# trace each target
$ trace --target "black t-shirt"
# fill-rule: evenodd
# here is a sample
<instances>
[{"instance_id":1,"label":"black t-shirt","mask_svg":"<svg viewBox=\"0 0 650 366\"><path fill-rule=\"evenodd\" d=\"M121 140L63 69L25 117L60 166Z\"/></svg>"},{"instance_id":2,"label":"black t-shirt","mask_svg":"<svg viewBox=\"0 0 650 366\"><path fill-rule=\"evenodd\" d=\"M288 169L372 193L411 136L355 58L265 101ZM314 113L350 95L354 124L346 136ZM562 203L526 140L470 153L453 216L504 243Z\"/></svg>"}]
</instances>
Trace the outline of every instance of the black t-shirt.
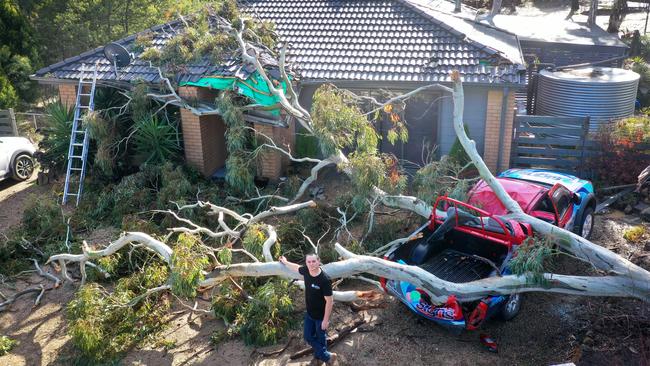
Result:
<instances>
[{"instance_id":1,"label":"black t-shirt","mask_svg":"<svg viewBox=\"0 0 650 366\"><path fill-rule=\"evenodd\" d=\"M299 273L303 275L305 286L305 293L306 309L309 316L317 320L322 320L324 316L325 306L325 301L324 296L332 296L332 288L330 279L321 268L320 274L315 277L311 276L307 267L302 265L299 269Z\"/></svg>"}]
</instances>

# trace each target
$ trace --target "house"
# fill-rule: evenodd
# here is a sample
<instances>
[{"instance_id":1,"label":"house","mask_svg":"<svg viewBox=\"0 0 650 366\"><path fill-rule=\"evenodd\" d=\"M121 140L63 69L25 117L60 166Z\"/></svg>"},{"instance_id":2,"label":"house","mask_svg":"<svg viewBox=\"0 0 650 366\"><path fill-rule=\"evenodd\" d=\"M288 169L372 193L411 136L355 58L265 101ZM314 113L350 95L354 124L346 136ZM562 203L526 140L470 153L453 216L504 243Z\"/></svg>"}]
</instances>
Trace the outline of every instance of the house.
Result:
<instances>
[{"instance_id":1,"label":"house","mask_svg":"<svg viewBox=\"0 0 650 366\"><path fill-rule=\"evenodd\" d=\"M326 82L364 94L377 94L380 90L407 91L422 86L437 83L451 85L450 71L459 70L464 83L465 99L464 121L487 165L496 172L509 168L515 92L524 86L524 63L517 36L478 22L460 17L446 10L426 7L413 0L248 0L246 4L248 11L263 19L274 21L281 40L289 43L289 60L294 66L301 103L309 109L314 91ZM394 153L399 158L423 164L423 152L429 146L438 145L438 154L448 153L455 139L452 123L452 102L448 95L432 92L407 101L406 114L410 138L408 143L392 146L383 138L380 147L382 151ZM57 84L62 102L74 103L76 85L82 64L91 65L99 62L99 80L105 85L128 87L138 79L153 84L161 82L158 72L142 60L133 47L137 34L117 41L135 54L135 59L116 73L104 56L102 47L92 50L37 71L33 78L42 83ZM186 161L208 175L223 166L226 156L224 137L225 127L218 114L202 114L200 110L181 109L181 115ZM215 91L203 86L202 81L213 75L250 75L242 65L212 65L205 61L195 65L190 65L182 75L177 75L182 96L207 102L214 99ZM282 143L292 144L295 136L295 125L251 114L248 119L256 129ZM259 174L272 179L279 177L286 162L278 152L266 151L261 158ZM154 34L153 44L160 47L185 27L180 20L149 29ZM387 127L379 123L378 128L382 134Z\"/></svg>"}]
</instances>

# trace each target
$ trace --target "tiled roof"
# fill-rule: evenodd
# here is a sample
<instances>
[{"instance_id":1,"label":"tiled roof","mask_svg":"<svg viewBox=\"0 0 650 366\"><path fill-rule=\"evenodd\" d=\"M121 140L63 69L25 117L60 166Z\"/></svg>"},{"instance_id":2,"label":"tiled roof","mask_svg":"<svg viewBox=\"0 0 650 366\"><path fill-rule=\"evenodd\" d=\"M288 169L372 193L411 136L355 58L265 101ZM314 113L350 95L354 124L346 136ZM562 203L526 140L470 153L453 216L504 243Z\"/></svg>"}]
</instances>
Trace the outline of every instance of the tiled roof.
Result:
<instances>
[{"instance_id":1,"label":"tiled roof","mask_svg":"<svg viewBox=\"0 0 650 366\"><path fill-rule=\"evenodd\" d=\"M449 71L458 68L465 82L491 83L496 82L519 82L518 69L519 63L500 50L475 41L443 21L432 16L408 0L250 0L245 3L250 14L275 22L281 40L290 42L289 60L304 79L322 80L397 81L439 82L450 81ZM129 81L142 80L153 83L160 81L157 70L148 66L148 62L139 59L140 53L135 52L135 58L130 65L119 70L117 78L111 65L103 54L103 46L37 71L34 77L49 79L78 79L82 63L89 65L99 62L99 79L107 81ZM228 65L214 66L207 62L189 66L179 77L179 81L195 81L206 75L235 74L245 76L251 71L250 67L243 67L234 59ZM181 20L149 29L154 35L153 44L160 49L170 38L184 29ZM116 42L128 48L132 48L137 35L133 35Z\"/></svg>"},{"instance_id":2,"label":"tiled roof","mask_svg":"<svg viewBox=\"0 0 650 366\"><path fill-rule=\"evenodd\" d=\"M40 78L57 79L79 79L83 63L87 68L98 63L98 79L103 81L124 82L144 81L151 83L157 83L161 81L157 68L149 67L149 62L139 58L143 52L135 47L135 41L138 36L146 34L152 34L151 46L160 49L173 37L183 31L185 27L182 21L178 20L155 27L114 42L123 46L133 54L133 59L129 65L119 69L116 76L113 65L105 58L103 46L94 49L39 70L35 74L36 79ZM234 58L221 65L213 65L207 60L186 66L182 72L177 74L178 82L194 82L207 75L237 75L244 79L256 69L251 65L243 65L238 60ZM277 65L276 61L268 57L262 57L262 65Z\"/></svg>"},{"instance_id":3,"label":"tiled roof","mask_svg":"<svg viewBox=\"0 0 650 366\"><path fill-rule=\"evenodd\" d=\"M290 59L295 65L304 79L443 82L450 81L450 70L459 69L465 82L497 82L501 81L518 82L517 66L507 59L505 54L487 45L474 41L448 24L427 14L414 4L406 0L249 0L250 12L275 23L281 39L290 43ZM503 65L500 70L490 65Z\"/></svg>"}]
</instances>

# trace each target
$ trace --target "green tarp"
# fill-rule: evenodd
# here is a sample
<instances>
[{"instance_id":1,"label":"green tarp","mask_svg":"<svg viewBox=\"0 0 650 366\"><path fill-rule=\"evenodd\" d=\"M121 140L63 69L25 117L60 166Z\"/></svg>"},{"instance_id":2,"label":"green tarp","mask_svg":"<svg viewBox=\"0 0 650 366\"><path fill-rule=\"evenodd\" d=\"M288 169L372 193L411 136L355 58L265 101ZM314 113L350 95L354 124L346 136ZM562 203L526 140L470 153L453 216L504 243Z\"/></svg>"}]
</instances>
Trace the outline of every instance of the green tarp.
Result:
<instances>
[{"instance_id":1,"label":"green tarp","mask_svg":"<svg viewBox=\"0 0 650 366\"><path fill-rule=\"evenodd\" d=\"M190 82L182 83L181 86L191 86L202 87L221 90L233 90L242 95L247 96L262 106L270 108L270 112L276 115L280 113L279 101L269 90L267 84L257 71L250 75L248 79L243 80L233 76L211 76L202 78L195 82ZM284 82L278 82L286 92L286 86Z\"/></svg>"}]
</instances>

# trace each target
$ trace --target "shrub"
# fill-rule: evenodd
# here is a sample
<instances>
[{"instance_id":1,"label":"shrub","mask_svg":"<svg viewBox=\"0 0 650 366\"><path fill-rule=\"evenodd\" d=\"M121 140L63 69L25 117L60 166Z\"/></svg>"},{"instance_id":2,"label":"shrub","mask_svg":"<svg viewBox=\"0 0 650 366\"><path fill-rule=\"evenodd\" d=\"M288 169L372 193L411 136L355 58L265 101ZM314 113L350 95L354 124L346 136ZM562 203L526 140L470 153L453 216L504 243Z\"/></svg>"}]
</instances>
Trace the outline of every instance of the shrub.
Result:
<instances>
[{"instance_id":1,"label":"shrub","mask_svg":"<svg viewBox=\"0 0 650 366\"><path fill-rule=\"evenodd\" d=\"M531 283L544 285L547 281L543 276L545 270L545 266L548 260L554 252L553 245L547 240L529 237L516 249L516 254L509 264L509 267L513 274L518 275L526 275L528 279Z\"/></svg>"},{"instance_id":2,"label":"shrub","mask_svg":"<svg viewBox=\"0 0 650 366\"><path fill-rule=\"evenodd\" d=\"M290 283L284 280L273 279L254 289L251 299L243 299L242 294L231 288L221 290L220 294L214 298L212 306L216 316L225 320L230 326L229 331L230 335L239 334L247 345L263 346L273 344L287 335L288 331L295 323L293 319L293 303L289 295ZM224 335L220 333L216 335L218 341L223 340Z\"/></svg>"},{"instance_id":3,"label":"shrub","mask_svg":"<svg viewBox=\"0 0 650 366\"><path fill-rule=\"evenodd\" d=\"M43 153L39 158L40 163L46 168L59 172L63 171L67 161L67 155L69 147L72 124L74 116L74 111L72 107L65 106L60 101L47 106L46 113L50 115L47 126L42 128L41 131L44 136L43 140L39 143L39 148Z\"/></svg>"},{"instance_id":4,"label":"shrub","mask_svg":"<svg viewBox=\"0 0 650 366\"><path fill-rule=\"evenodd\" d=\"M16 341L6 336L0 336L0 356L2 356L10 352L17 343Z\"/></svg>"},{"instance_id":5,"label":"shrub","mask_svg":"<svg viewBox=\"0 0 650 366\"><path fill-rule=\"evenodd\" d=\"M444 156L440 161L433 161L421 168L416 173L413 182L413 187L414 195L426 202L433 203L437 197L445 194L452 198L465 201L467 193L473 181L466 179L457 179L462 167L450 158Z\"/></svg>"},{"instance_id":6,"label":"shrub","mask_svg":"<svg viewBox=\"0 0 650 366\"><path fill-rule=\"evenodd\" d=\"M646 233L646 228L643 226L635 226L625 230L623 234L623 237L627 240L634 243L638 243L643 237Z\"/></svg>"},{"instance_id":7,"label":"shrub","mask_svg":"<svg viewBox=\"0 0 650 366\"><path fill-rule=\"evenodd\" d=\"M463 167L472 161L467 154L458 137L456 137L448 155L450 160L454 163L461 167ZM469 130L467 124L464 124L464 130L469 138Z\"/></svg>"},{"instance_id":8,"label":"shrub","mask_svg":"<svg viewBox=\"0 0 650 366\"><path fill-rule=\"evenodd\" d=\"M68 334L72 337L72 342L91 363L111 361L116 359L134 346L139 344L163 328L166 313L170 306L168 299L162 294L153 294L130 306L126 305L143 291L143 288L150 288L162 285L167 278L168 273L165 265L153 262L146 267L142 271L119 280L113 293L109 294L97 284L91 283L84 286L76 293L74 298L67 306L67 315L69 322Z\"/></svg>"},{"instance_id":9,"label":"shrub","mask_svg":"<svg viewBox=\"0 0 650 366\"><path fill-rule=\"evenodd\" d=\"M650 164L650 116L636 116L627 118L612 124L602 126L596 136L596 140L599 145L599 153L589 158L587 164L594 174L594 179L598 184L611 185L635 183L642 170Z\"/></svg>"},{"instance_id":10,"label":"shrub","mask_svg":"<svg viewBox=\"0 0 650 366\"><path fill-rule=\"evenodd\" d=\"M174 126L169 122L161 120L154 116L146 116L135 121L133 128L133 143L135 150L135 160L137 164L151 163L152 164L163 163L167 161L173 161L177 159L181 151L179 132L177 126Z\"/></svg>"},{"instance_id":11,"label":"shrub","mask_svg":"<svg viewBox=\"0 0 650 366\"><path fill-rule=\"evenodd\" d=\"M172 271L170 279L171 283L171 289L174 294L188 298L196 296L196 289L200 281L204 279L203 271L209 263L204 251L197 237L183 233L178 236L176 244L173 248L173 254L171 260L171 265Z\"/></svg>"}]
</instances>

